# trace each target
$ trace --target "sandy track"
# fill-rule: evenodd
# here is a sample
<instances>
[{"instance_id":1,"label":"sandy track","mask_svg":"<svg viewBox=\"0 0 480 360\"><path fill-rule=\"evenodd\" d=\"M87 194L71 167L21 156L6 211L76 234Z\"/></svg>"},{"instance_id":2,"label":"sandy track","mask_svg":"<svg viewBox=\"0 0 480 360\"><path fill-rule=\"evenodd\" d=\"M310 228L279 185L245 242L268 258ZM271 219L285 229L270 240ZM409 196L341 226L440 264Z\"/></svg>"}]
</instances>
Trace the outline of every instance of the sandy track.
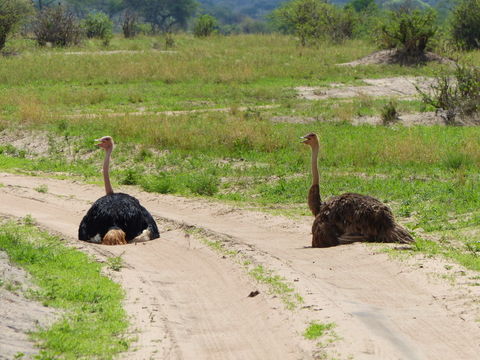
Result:
<instances>
[{"instance_id":1,"label":"sandy track","mask_svg":"<svg viewBox=\"0 0 480 360\"><path fill-rule=\"evenodd\" d=\"M317 355L312 344L302 339L300 334L311 320L337 323L336 332L342 338L327 347L326 352L339 358L376 359L475 359L480 352L478 310L479 287L448 283L428 276L438 263L422 258L422 269L389 259L387 255L376 253L373 247L357 244L326 249L308 249L310 219L294 222L284 218L240 210L204 201L149 194L129 189L156 217L203 228L225 241L226 246L246 254L256 262L284 276L305 299L302 308L292 311L285 310L277 299L262 293L254 298L247 298L248 293L257 288L237 264L215 253L179 230L163 231L162 239L143 244L118 247L103 247L78 242L77 246L98 255L121 255L129 267L119 272L118 279L128 293L126 307L140 333L136 351L127 355L127 359L290 359L304 359ZM16 216L32 215L40 224L69 238L75 237L81 217L95 199L103 194L100 187L44 178L0 174L0 182L7 186L0 187L0 212ZM33 189L43 184L48 185L48 193L39 193Z\"/></svg>"}]
</instances>

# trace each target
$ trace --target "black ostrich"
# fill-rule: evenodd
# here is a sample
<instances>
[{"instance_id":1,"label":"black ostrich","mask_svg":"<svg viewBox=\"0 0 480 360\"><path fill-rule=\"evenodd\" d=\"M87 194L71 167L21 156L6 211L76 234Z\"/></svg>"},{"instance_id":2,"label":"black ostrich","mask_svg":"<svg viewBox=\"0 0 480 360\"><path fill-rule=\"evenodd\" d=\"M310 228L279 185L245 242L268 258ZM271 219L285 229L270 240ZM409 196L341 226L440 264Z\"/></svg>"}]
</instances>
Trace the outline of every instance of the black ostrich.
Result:
<instances>
[{"instance_id":1,"label":"black ostrich","mask_svg":"<svg viewBox=\"0 0 480 360\"><path fill-rule=\"evenodd\" d=\"M373 197L354 193L347 193L329 198L326 202L322 202L320 197L318 163L319 144L317 134L311 133L302 137L303 143L311 146L312 152L311 163L313 180L308 196L308 205L315 218L312 229L312 247L328 247L337 245L341 242L368 241L410 243L414 241L408 231L395 222L394 216L389 207Z\"/></svg>"},{"instance_id":2,"label":"black ostrich","mask_svg":"<svg viewBox=\"0 0 480 360\"><path fill-rule=\"evenodd\" d=\"M79 240L108 245L115 245L126 244L135 241L148 241L159 237L159 232L156 224L150 213L141 205L137 199L127 194L121 193L114 193L110 182L109 173L109 168L110 158L114 145L113 140L109 135L95 141L101 142L97 145L105 150L105 158L103 166L103 173L106 195L98 199L88 211L80 223L78 235Z\"/></svg>"}]
</instances>

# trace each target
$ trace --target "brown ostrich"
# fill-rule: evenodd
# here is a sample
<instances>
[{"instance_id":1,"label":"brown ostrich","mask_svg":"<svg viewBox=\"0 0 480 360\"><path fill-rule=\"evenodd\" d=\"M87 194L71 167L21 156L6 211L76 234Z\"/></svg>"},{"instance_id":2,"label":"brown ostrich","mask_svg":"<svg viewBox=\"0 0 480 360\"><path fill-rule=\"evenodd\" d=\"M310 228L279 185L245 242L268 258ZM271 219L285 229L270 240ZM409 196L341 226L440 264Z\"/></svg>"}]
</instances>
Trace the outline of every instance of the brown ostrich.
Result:
<instances>
[{"instance_id":1,"label":"brown ostrich","mask_svg":"<svg viewBox=\"0 0 480 360\"><path fill-rule=\"evenodd\" d=\"M105 157L103 167L103 173L106 195L98 199L92 206L84 217L79 227L79 239L90 242L101 243L107 245L117 245L126 244L132 242L152 240L159 237L159 232L156 223L151 215L140 203L137 199L127 194L121 193L114 193L110 180L109 171L110 157L114 147L113 139L108 135L98 140L97 146L105 150Z\"/></svg>"},{"instance_id":2,"label":"brown ostrich","mask_svg":"<svg viewBox=\"0 0 480 360\"><path fill-rule=\"evenodd\" d=\"M320 197L318 164L319 142L316 134L311 133L302 137L303 143L309 145L312 150L311 162L312 172L312 184L308 196L308 205L315 218L312 228L312 247L328 247L337 245L342 242L367 241L410 243L414 241L410 234L403 227L396 223L392 212L389 207L373 197L354 193L347 193L329 198L326 202L322 202Z\"/></svg>"}]
</instances>

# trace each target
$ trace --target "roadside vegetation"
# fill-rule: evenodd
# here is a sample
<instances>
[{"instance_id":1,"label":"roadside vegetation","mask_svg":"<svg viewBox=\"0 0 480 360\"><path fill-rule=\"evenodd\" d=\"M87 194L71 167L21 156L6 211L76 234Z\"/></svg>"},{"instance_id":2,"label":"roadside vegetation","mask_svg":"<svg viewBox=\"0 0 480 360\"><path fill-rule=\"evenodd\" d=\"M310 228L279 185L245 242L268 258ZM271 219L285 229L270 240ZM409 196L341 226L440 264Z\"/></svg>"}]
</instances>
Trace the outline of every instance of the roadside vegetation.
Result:
<instances>
[{"instance_id":1,"label":"roadside vegetation","mask_svg":"<svg viewBox=\"0 0 480 360\"><path fill-rule=\"evenodd\" d=\"M25 269L31 276L37 288L28 290L27 296L45 305L59 310L58 319L49 327L36 329L29 335L37 343L40 350L35 359L78 359L82 358L113 359L115 355L127 349L130 341L125 335L128 324L125 312L122 307L123 293L120 286L102 274L102 265L81 252L64 246L59 239L37 229L32 223L34 219L28 218L24 223L4 222L0 224L0 250L7 253L11 261ZM19 353L18 358L24 358Z\"/></svg>"}]
</instances>

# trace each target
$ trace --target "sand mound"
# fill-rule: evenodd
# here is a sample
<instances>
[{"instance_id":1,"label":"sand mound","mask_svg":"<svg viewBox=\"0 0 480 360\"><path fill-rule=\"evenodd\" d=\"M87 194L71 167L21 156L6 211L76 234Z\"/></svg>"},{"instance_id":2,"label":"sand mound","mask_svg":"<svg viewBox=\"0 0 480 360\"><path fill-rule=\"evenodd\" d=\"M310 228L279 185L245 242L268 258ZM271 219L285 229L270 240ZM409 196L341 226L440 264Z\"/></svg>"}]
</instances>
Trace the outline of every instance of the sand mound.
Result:
<instances>
[{"instance_id":1,"label":"sand mound","mask_svg":"<svg viewBox=\"0 0 480 360\"><path fill-rule=\"evenodd\" d=\"M423 57L417 58L407 58L400 52L396 49L392 50L386 50L378 51L362 58L351 62L339 64L337 65L344 66L353 66L364 65L379 64L377 65L388 64L415 65L423 63L432 62L437 62L443 64L454 64L454 61L431 52L426 52Z\"/></svg>"}]
</instances>

